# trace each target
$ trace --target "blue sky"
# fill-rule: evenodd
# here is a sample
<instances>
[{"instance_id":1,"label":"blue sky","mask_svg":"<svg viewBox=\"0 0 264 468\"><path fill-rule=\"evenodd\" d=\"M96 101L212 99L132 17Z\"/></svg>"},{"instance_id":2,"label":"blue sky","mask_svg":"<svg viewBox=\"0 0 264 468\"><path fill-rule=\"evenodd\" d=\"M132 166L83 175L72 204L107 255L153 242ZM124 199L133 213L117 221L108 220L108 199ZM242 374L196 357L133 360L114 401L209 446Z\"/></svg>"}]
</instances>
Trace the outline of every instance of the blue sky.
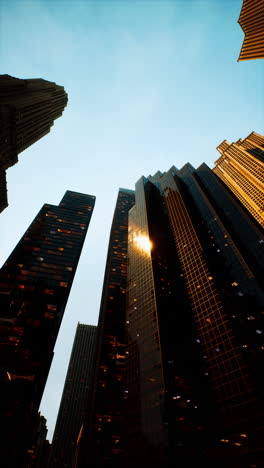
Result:
<instances>
[{"instance_id":1,"label":"blue sky","mask_svg":"<svg viewBox=\"0 0 264 468\"><path fill-rule=\"evenodd\" d=\"M67 189L95 195L97 199L89 230L55 349L55 355L40 410L48 420L48 438L52 436L77 322L97 324L109 234L118 188L123 187L133 189L136 181L143 175L153 174L158 170L165 171L173 165L179 168L188 161L196 167L205 161L211 168L218 155L216 147L224 138L231 142L247 136L252 130L263 134L264 114L264 60L237 62L244 35L237 22L243 0L2 0L0 7L0 73L22 78L43 78L64 86L70 100L62 117L55 122L50 134L20 154L18 163L7 171L9 207L1 214L1 240L0 265L5 260L44 203L58 204Z\"/></svg>"}]
</instances>

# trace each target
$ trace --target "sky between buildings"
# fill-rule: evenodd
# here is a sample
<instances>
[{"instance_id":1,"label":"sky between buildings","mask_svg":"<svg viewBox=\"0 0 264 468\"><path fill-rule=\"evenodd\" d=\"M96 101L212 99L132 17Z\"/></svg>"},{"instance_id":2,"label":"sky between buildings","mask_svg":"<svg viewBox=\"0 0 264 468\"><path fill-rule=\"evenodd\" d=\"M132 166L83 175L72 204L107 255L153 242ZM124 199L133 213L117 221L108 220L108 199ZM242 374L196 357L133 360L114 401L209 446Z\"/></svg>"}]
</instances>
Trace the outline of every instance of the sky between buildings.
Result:
<instances>
[{"instance_id":1,"label":"sky between buildings","mask_svg":"<svg viewBox=\"0 0 264 468\"><path fill-rule=\"evenodd\" d=\"M97 324L110 228L119 186L133 189L136 181L143 175L154 174L157 170L166 171L173 165L180 168L188 161L196 167L205 161L211 168L218 155L216 147L224 138L231 142L245 137L253 130L263 135L264 113L264 60L237 62L244 35L237 22L243 0L2 0L0 6L0 74L8 74L20 78L43 78L63 86L68 94L69 101L63 115L55 123L49 134L20 154L18 163L7 171L9 207L0 215L0 264L2 265L44 203L58 204L67 189L96 195L96 204L55 349L55 355L41 406L41 412L48 420L48 439L52 436L77 323Z\"/></svg>"}]
</instances>

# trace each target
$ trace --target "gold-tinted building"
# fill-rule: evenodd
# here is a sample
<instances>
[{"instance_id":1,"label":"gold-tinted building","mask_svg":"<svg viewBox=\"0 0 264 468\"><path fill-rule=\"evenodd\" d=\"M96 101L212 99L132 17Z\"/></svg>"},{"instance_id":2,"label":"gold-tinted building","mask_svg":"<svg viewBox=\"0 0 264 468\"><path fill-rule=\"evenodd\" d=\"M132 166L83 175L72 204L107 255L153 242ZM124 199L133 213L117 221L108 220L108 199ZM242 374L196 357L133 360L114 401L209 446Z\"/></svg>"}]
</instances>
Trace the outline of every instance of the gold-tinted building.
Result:
<instances>
[{"instance_id":1,"label":"gold-tinted building","mask_svg":"<svg viewBox=\"0 0 264 468\"><path fill-rule=\"evenodd\" d=\"M264 0L244 0L238 22L245 34L245 36L238 60L238 61L254 59L264 58Z\"/></svg>"},{"instance_id":2,"label":"gold-tinted building","mask_svg":"<svg viewBox=\"0 0 264 468\"><path fill-rule=\"evenodd\" d=\"M221 157L215 162L216 166L213 168L213 172L221 179L236 196L258 222L262 226L264 226L264 137L254 132L244 139L240 139L235 143L230 144L225 139L216 149L221 153Z\"/></svg>"}]
</instances>

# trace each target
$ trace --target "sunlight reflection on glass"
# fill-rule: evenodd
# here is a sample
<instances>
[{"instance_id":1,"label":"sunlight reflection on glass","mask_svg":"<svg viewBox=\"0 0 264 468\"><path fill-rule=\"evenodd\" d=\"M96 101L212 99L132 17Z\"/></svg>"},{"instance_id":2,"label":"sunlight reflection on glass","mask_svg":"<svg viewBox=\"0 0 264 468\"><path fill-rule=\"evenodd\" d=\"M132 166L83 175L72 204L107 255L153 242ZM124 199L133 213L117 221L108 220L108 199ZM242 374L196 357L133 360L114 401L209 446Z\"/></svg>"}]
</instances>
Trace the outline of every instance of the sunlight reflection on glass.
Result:
<instances>
[{"instance_id":1,"label":"sunlight reflection on glass","mask_svg":"<svg viewBox=\"0 0 264 468\"><path fill-rule=\"evenodd\" d=\"M148 254L150 254L150 253L152 246L151 242L148 237L148 236L143 235L139 235L134 237L134 241L137 247L141 250Z\"/></svg>"}]
</instances>

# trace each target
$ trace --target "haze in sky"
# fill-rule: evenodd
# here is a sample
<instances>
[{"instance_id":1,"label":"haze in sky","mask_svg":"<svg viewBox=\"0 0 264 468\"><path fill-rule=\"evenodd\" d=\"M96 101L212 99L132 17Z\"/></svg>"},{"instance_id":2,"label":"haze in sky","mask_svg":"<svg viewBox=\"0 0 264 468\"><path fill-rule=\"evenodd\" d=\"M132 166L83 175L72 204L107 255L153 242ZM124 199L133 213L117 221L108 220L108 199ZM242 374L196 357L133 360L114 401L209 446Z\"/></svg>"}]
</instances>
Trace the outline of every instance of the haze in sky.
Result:
<instances>
[{"instance_id":1,"label":"haze in sky","mask_svg":"<svg viewBox=\"0 0 264 468\"><path fill-rule=\"evenodd\" d=\"M142 175L154 174L157 170L166 171L173 165L179 168L188 161L196 167L205 161L211 168L218 157L216 147L224 138L231 142L245 137L253 130L263 135L264 111L264 60L237 62L244 35L237 22L243 0L2 0L0 6L0 73L22 78L43 78L65 87L69 100L63 115L55 123L49 134L19 155L19 162L7 171L9 207L0 215L1 239L0 264L2 265L44 203L58 204L67 189L97 196L95 208L56 345L54 358L41 406L41 412L48 420L48 439L52 436L77 323L97 324L110 228L119 186L131 189Z\"/></svg>"}]
</instances>

